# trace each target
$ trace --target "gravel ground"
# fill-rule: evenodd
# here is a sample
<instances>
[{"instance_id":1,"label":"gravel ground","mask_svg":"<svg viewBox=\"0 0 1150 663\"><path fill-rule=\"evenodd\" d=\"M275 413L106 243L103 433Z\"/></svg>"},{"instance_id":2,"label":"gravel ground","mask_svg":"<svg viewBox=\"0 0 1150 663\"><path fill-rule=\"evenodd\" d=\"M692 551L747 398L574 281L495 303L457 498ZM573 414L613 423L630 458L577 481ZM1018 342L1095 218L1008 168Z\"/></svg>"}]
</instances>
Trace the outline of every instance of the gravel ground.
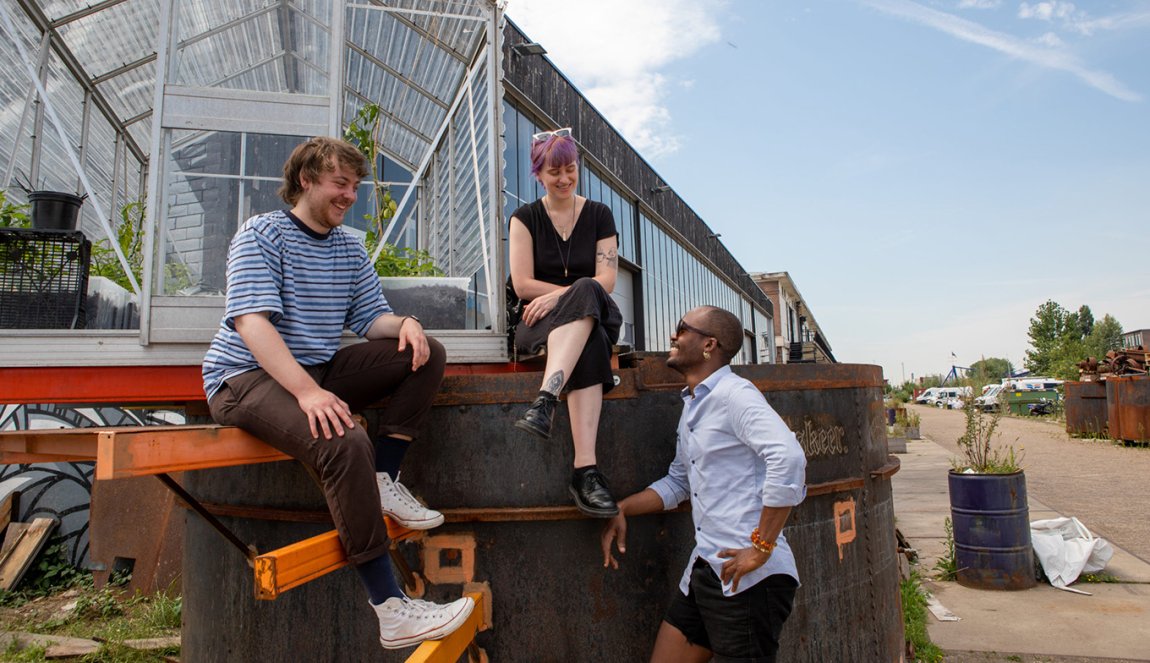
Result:
<instances>
[{"instance_id":1,"label":"gravel ground","mask_svg":"<svg viewBox=\"0 0 1150 663\"><path fill-rule=\"evenodd\" d=\"M1023 452L1022 460L1029 496L1063 515L1076 517L1096 535L1106 539L1146 562L1150 562L1150 519L1146 518L1144 500L1150 498L1145 487L1150 477L1150 445L1127 445L1110 441L1072 438L1065 432L1064 423L1044 418L1002 416L994 441L995 446L1012 445ZM957 440L965 430L964 412L909 404L910 409L920 414L922 435L957 453Z\"/></svg>"}]
</instances>

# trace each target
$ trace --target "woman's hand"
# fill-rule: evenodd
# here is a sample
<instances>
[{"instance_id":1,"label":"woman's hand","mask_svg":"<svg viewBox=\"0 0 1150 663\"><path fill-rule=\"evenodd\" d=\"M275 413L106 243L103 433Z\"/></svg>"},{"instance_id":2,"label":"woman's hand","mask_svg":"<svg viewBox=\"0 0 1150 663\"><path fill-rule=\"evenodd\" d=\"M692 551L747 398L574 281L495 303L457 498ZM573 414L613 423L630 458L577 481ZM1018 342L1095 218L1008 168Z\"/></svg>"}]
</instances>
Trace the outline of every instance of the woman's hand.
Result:
<instances>
[{"instance_id":1,"label":"woman's hand","mask_svg":"<svg viewBox=\"0 0 1150 663\"><path fill-rule=\"evenodd\" d=\"M554 310L561 295L566 292L567 288L563 287L537 297L524 307L521 319L528 327L532 326Z\"/></svg>"}]
</instances>

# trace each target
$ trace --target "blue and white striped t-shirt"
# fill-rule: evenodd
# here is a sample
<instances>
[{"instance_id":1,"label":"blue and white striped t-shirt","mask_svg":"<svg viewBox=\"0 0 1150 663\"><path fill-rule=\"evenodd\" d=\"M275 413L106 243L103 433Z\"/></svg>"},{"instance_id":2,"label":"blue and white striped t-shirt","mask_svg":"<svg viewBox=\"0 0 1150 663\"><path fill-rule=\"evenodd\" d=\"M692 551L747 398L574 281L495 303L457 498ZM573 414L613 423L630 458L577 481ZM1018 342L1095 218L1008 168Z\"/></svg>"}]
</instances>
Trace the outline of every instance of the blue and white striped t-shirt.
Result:
<instances>
[{"instance_id":1,"label":"blue and white striped t-shirt","mask_svg":"<svg viewBox=\"0 0 1150 663\"><path fill-rule=\"evenodd\" d=\"M298 362L306 367L329 361L338 349L342 332L346 327L362 338L378 316L391 312L362 243L342 228L336 227L325 236L313 231L288 212L277 211L253 217L243 224L231 242L227 266L226 313L203 361L204 391L210 400L226 379L258 367L258 363L235 329L234 318L244 314L265 312Z\"/></svg>"}]
</instances>

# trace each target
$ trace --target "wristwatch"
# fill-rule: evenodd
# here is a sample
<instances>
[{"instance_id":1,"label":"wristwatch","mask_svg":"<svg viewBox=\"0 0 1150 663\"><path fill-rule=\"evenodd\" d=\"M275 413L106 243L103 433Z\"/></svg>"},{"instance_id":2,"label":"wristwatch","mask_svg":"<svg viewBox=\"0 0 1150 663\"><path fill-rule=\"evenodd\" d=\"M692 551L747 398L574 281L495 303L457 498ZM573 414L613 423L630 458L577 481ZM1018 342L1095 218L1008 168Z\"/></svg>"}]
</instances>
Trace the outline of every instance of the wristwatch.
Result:
<instances>
[{"instance_id":1,"label":"wristwatch","mask_svg":"<svg viewBox=\"0 0 1150 663\"><path fill-rule=\"evenodd\" d=\"M403 315L403 320L411 319L415 321L421 325L422 327L422 324L420 320L417 316L413 315L405 315L404 317ZM401 320L401 328L403 323Z\"/></svg>"}]
</instances>

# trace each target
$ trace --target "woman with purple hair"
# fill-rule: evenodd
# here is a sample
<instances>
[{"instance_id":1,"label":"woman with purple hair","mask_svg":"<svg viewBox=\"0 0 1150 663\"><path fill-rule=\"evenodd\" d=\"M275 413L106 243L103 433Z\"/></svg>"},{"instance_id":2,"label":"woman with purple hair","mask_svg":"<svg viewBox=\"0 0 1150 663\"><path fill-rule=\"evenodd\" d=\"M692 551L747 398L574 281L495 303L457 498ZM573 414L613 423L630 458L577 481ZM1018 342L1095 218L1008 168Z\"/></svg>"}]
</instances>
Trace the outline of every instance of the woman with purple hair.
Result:
<instances>
[{"instance_id":1,"label":"woman with purple hair","mask_svg":"<svg viewBox=\"0 0 1150 663\"><path fill-rule=\"evenodd\" d=\"M510 219L510 264L512 285L517 296L525 302L513 339L518 352L531 355L546 347L546 364L538 397L515 425L546 440L550 438L553 418L560 394L566 390L574 449L574 469L569 489L580 511L593 517L612 517L619 512L605 478L596 466L596 440L604 393L615 386L610 361L612 347L618 338L622 317L610 294L615 286L618 266L616 225L609 207L576 194L579 176L579 154L570 128L534 134L531 147L532 172L545 190L545 196L516 210Z\"/></svg>"}]
</instances>

